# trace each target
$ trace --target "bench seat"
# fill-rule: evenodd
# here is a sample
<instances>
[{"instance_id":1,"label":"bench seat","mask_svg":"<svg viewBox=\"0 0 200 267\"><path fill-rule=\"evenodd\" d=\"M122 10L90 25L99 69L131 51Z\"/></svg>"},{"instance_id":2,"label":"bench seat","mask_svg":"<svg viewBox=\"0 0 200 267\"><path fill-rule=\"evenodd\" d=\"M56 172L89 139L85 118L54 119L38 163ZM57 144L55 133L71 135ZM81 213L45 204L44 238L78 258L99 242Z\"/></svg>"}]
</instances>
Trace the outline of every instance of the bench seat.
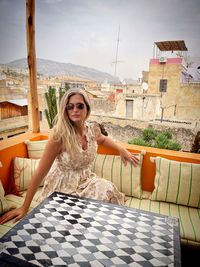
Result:
<instances>
[{"instance_id":1,"label":"bench seat","mask_svg":"<svg viewBox=\"0 0 200 267\"><path fill-rule=\"evenodd\" d=\"M102 144L98 148L98 154L102 154L102 157L98 156L93 167L96 174L109 180L115 183L119 190L127 195L127 200L125 205L131 208L135 208L153 212L178 218L180 225L181 244L185 245L189 247L196 248L200 251L200 213L199 202L195 204L199 194L199 186L193 186L193 190L197 189L195 193L191 190L190 198L184 197L188 200L184 203L175 203L172 201L165 201L157 199L152 200L150 196L154 190L155 186L156 168L156 163L151 161L151 158L161 157L173 161L183 162L200 165L200 155L198 154L147 147L136 146L127 144L123 144L123 146L133 153L139 153L142 164L137 170L137 174L135 168L123 168L123 166L117 158L113 159L107 155L113 155L117 156L117 152L111 149L105 148ZM27 146L25 142L27 140L37 141L46 140L49 136L41 133L27 133L4 141L0 141L0 161L1 163L0 174L2 185L5 191L5 198L15 206L18 207L22 204L26 191L22 192L21 197L14 195L13 187L10 186L12 181L10 174L13 159L16 157L29 158ZM3 225L0 225L0 237L13 227L13 222L9 222ZM39 204L38 199L38 192L34 198L31 204L30 210L34 207ZM199 171L196 171L192 174L196 177L194 181L198 184L200 182ZM178 187L178 192L183 195L184 188L190 188L187 186ZM174 182L174 172L173 170L171 179L173 188ZM186 205L187 201L191 205ZM141 152L145 149L146 153ZM194 184L190 182L191 186ZM184 202L182 198L179 199Z\"/></svg>"}]
</instances>

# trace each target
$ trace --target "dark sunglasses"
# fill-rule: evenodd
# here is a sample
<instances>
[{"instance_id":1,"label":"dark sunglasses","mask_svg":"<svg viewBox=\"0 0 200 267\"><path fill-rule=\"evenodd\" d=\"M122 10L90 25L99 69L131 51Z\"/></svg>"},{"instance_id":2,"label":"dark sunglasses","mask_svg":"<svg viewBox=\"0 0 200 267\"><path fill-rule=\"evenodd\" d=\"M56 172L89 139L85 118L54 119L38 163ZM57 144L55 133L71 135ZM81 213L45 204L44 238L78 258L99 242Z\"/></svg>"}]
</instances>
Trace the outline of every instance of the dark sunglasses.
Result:
<instances>
[{"instance_id":1,"label":"dark sunglasses","mask_svg":"<svg viewBox=\"0 0 200 267\"><path fill-rule=\"evenodd\" d=\"M69 103L66 105L66 109L69 110L73 110L76 106L77 109L82 110L85 108L85 104L84 103L80 103L72 104L74 103Z\"/></svg>"}]
</instances>

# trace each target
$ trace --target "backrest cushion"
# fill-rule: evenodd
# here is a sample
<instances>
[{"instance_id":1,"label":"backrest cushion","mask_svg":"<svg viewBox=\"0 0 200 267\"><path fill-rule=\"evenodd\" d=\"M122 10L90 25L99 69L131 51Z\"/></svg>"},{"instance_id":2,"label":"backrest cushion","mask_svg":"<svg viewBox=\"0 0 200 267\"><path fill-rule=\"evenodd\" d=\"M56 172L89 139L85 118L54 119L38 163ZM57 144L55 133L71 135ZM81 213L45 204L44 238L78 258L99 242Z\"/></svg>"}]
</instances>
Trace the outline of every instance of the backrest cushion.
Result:
<instances>
[{"instance_id":1,"label":"backrest cushion","mask_svg":"<svg viewBox=\"0 0 200 267\"><path fill-rule=\"evenodd\" d=\"M159 157L155 157L156 171L155 179L154 183L155 187L153 191L151 196L151 200L155 200L159 201L170 202L187 206L200 208L200 164L180 162L166 159Z\"/></svg>"},{"instance_id":2,"label":"backrest cushion","mask_svg":"<svg viewBox=\"0 0 200 267\"><path fill-rule=\"evenodd\" d=\"M27 190L31 179L35 171L38 166L40 159L33 159L16 157L15 156L13 164L14 166L14 178L16 186L18 190L18 191L22 191ZM43 185L43 181L40 185L41 186Z\"/></svg>"},{"instance_id":3,"label":"backrest cushion","mask_svg":"<svg viewBox=\"0 0 200 267\"><path fill-rule=\"evenodd\" d=\"M125 167L122 161L120 156L113 155L97 154L95 159L93 163L92 170L95 174L102 178L106 179L114 183L117 187L119 191L124 193L125 195L140 198L142 197L141 182L141 172L143 156L142 154L137 154L140 160L140 164L136 167L134 167L131 163L127 163Z\"/></svg>"},{"instance_id":4,"label":"backrest cushion","mask_svg":"<svg viewBox=\"0 0 200 267\"><path fill-rule=\"evenodd\" d=\"M36 159L41 158L42 155L48 140L32 141L29 140L25 141L26 146L27 144L28 156L29 158L33 158Z\"/></svg>"},{"instance_id":5,"label":"backrest cushion","mask_svg":"<svg viewBox=\"0 0 200 267\"><path fill-rule=\"evenodd\" d=\"M13 208L15 207L9 202L5 199L5 192L1 182L1 179L0 181L0 215L7 211L8 211Z\"/></svg>"}]
</instances>

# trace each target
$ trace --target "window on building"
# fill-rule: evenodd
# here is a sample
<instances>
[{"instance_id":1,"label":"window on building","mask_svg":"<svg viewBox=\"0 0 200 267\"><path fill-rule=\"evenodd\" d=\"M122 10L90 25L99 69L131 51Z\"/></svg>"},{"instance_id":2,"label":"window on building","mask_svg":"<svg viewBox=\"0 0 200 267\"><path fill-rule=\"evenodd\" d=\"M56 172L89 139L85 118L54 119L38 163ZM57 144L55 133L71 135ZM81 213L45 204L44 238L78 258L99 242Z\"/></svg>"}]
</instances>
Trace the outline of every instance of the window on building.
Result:
<instances>
[{"instance_id":1,"label":"window on building","mask_svg":"<svg viewBox=\"0 0 200 267\"><path fill-rule=\"evenodd\" d=\"M42 111L39 111L39 115L40 121L42 121L43 117Z\"/></svg>"},{"instance_id":2,"label":"window on building","mask_svg":"<svg viewBox=\"0 0 200 267\"><path fill-rule=\"evenodd\" d=\"M167 79L161 79L160 82L160 86L159 91L162 92L166 92L167 90Z\"/></svg>"},{"instance_id":3,"label":"window on building","mask_svg":"<svg viewBox=\"0 0 200 267\"><path fill-rule=\"evenodd\" d=\"M133 102L135 101L131 100L126 100L126 117L129 118L133 118Z\"/></svg>"}]
</instances>

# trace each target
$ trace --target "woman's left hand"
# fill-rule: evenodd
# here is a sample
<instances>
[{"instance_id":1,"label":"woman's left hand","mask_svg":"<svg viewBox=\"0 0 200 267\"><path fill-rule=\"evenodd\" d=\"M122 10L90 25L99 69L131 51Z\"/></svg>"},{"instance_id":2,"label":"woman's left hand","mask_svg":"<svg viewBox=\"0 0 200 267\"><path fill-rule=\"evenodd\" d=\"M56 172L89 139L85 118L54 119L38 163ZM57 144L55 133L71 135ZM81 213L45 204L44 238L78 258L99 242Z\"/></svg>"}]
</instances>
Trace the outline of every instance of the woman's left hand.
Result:
<instances>
[{"instance_id":1,"label":"woman's left hand","mask_svg":"<svg viewBox=\"0 0 200 267\"><path fill-rule=\"evenodd\" d=\"M139 156L137 156L134 154L125 149L121 149L120 151L120 155L125 166L127 165L127 162L131 162L133 166L137 167L138 166L140 161L138 157Z\"/></svg>"}]
</instances>

